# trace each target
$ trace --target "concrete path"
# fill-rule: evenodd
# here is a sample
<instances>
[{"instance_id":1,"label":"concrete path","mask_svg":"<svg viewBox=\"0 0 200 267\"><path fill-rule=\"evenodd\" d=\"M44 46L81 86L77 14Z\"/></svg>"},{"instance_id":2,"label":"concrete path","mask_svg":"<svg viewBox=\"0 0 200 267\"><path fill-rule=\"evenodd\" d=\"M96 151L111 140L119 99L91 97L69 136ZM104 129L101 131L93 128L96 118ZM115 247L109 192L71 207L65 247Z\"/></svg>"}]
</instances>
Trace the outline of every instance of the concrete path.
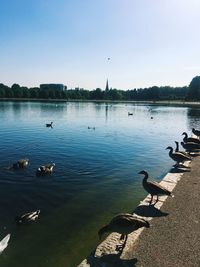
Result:
<instances>
[{"instance_id":1,"label":"concrete path","mask_svg":"<svg viewBox=\"0 0 200 267\"><path fill-rule=\"evenodd\" d=\"M122 254L118 254L115 250L115 246L118 241L119 235L115 233L111 234L104 242L97 247L93 254L87 257L79 266L84 267L90 266L91 267L156 267L200 267L200 157L196 157L190 165L191 168L182 173L178 173L168 174L161 183L170 189L176 188L172 191L176 197L172 198L161 197L159 202L154 206L147 206L148 196L133 213L144 216L149 219L152 226L148 229L141 229L129 235L126 246Z\"/></svg>"},{"instance_id":2,"label":"concrete path","mask_svg":"<svg viewBox=\"0 0 200 267\"><path fill-rule=\"evenodd\" d=\"M137 242L137 246L126 253L126 257L130 259L135 259L136 264L131 266L156 267L200 267L200 157L194 159L190 166L192 171L184 173L173 192L176 198L168 198L162 207L162 211L169 213L169 215L157 218L154 218L151 222L153 227L147 231L143 231Z\"/></svg>"}]
</instances>

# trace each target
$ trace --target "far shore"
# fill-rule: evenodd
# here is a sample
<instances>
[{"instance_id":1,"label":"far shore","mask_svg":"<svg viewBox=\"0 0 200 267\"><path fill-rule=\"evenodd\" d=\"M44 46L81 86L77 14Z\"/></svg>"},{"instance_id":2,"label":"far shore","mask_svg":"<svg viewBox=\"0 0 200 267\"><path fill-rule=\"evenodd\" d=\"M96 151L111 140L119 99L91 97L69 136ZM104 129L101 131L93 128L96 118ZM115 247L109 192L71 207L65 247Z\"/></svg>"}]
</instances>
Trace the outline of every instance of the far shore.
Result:
<instances>
[{"instance_id":1,"label":"far shore","mask_svg":"<svg viewBox=\"0 0 200 267\"><path fill-rule=\"evenodd\" d=\"M0 100L1 102L6 101L13 101L20 102L18 101L35 102L84 102L103 103L125 103L142 104L161 105L165 105L184 106L200 106L200 101L194 101L174 100L156 100L158 101L146 100L142 101L142 100L135 101L127 100L96 100L76 99L48 99L28 98L0 98Z\"/></svg>"}]
</instances>

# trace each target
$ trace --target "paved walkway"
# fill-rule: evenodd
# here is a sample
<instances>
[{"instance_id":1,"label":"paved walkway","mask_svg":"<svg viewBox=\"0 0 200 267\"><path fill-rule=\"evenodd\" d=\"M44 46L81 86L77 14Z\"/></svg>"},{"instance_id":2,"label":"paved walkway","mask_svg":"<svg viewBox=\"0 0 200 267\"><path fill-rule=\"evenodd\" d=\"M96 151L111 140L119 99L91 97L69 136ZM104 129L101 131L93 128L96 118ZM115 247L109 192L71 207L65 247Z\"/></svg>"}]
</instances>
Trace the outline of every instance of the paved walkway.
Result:
<instances>
[{"instance_id":1,"label":"paved walkway","mask_svg":"<svg viewBox=\"0 0 200 267\"><path fill-rule=\"evenodd\" d=\"M184 173L173 191L175 198L168 197L164 203L161 202L167 198L165 197L160 198L161 201L154 206L149 207L145 206L147 198L134 212L139 215L154 217L150 223L151 227L140 232L129 235L127 243L122 255L116 254L115 249L115 245L119 238L119 234L112 234L97 248L95 253L90 255L84 262L78 266L83 267L135 267L194 267L200 267L200 157L196 157L190 165L191 169ZM169 175L160 183L164 185L175 186L181 174Z\"/></svg>"},{"instance_id":2,"label":"paved walkway","mask_svg":"<svg viewBox=\"0 0 200 267\"><path fill-rule=\"evenodd\" d=\"M150 267L200 267L200 157L196 157L191 164L191 171L184 173L173 192L176 198L168 198L161 208L162 211L169 213L169 215L155 218L151 221L152 227L147 231L143 231L138 240L135 248L130 250L126 253L126 257L130 259L134 259L135 263L131 266Z\"/></svg>"}]
</instances>

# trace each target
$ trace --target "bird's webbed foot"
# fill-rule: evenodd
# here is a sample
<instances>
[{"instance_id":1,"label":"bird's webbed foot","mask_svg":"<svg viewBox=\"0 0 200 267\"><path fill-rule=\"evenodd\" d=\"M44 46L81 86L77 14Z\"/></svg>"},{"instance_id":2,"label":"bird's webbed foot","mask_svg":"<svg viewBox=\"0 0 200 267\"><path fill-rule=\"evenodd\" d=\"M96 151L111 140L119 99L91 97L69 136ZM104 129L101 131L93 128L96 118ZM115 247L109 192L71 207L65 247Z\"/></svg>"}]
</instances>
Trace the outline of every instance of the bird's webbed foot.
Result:
<instances>
[{"instance_id":1,"label":"bird's webbed foot","mask_svg":"<svg viewBox=\"0 0 200 267\"><path fill-rule=\"evenodd\" d=\"M116 245L116 249L114 249L118 252L122 252L125 246L124 243L122 244Z\"/></svg>"}]
</instances>

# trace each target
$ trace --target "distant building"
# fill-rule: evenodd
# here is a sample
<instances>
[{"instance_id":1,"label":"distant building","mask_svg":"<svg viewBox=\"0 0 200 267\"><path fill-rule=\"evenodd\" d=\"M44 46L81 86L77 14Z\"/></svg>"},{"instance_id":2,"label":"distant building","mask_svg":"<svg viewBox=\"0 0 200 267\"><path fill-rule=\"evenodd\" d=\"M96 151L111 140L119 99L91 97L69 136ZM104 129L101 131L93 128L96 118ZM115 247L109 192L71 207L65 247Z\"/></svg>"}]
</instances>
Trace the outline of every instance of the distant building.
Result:
<instances>
[{"instance_id":1,"label":"distant building","mask_svg":"<svg viewBox=\"0 0 200 267\"><path fill-rule=\"evenodd\" d=\"M50 89L59 90L63 90L61 91L67 90L67 86L66 86L62 84L40 84L40 89Z\"/></svg>"}]
</instances>

